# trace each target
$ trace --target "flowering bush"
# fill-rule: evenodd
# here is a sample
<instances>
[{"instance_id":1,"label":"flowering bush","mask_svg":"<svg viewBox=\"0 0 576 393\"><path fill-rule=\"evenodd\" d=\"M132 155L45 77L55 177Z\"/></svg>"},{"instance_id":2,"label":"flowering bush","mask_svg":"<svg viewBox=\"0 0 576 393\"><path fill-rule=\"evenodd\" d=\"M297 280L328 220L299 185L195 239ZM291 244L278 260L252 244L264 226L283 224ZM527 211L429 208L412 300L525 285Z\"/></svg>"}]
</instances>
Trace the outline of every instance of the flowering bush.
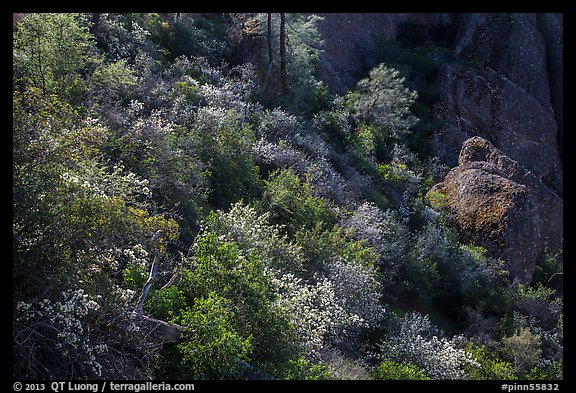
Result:
<instances>
[{"instance_id":1,"label":"flowering bush","mask_svg":"<svg viewBox=\"0 0 576 393\"><path fill-rule=\"evenodd\" d=\"M343 225L347 228L353 229L355 238L359 240L362 239L366 240L366 245L372 248L378 256L378 264L380 267L380 272L386 280L391 281L397 276L399 266L404 260L411 246L410 241L408 228L399 220L395 211L390 209L383 212L372 202L364 202L356 208L351 216L347 217L343 220Z\"/></svg>"},{"instance_id":2,"label":"flowering bush","mask_svg":"<svg viewBox=\"0 0 576 393\"><path fill-rule=\"evenodd\" d=\"M203 223L203 229L214 232L223 238L235 241L245 252L259 255L267 267L292 272L300 271L303 267L304 260L300 246L288 240L287 236L281 232L282 226L270 224L271 213L260 214L251 206L239 202L232 205L230 211L226 213L222 212L212 213L208 220Z\"/></svg>"},{"instance_id":3,"label":"flowering bush","mask_svg":"<svg viewBox=\"0 0 576 393\"><path fill-rule=\"evenodd\" d=\"M470 353L459 347L460 337L449 339L443 336L430 322L428 316L415 313L408 313L398 329L389 333L379 345L381 351L380 355L383 360L390 359L396 362L415 365L432 379L467 379L466 366L480 367Z\"/></svg>"},{"instance_id":4,"label":"flowering bush","mask_svg":"<svg viewBox=\"0 0 576 393\"><path fill-rule=\"evenodd\" d=\"M279 295L278 303L286 309L293 324L298 327L298 332L306 344L311 357L317 357L319 351L334 343L352 341L360 331L375 328L383 315L384 309L380 303L381 289L373 263L374 255L359 242L353 242L339 227L329 231L322 231L318 225L315 229L299 233L297 237L298 243L302 245L307 260L306 271L298 276L291 274L275 274L273 282Z\"/></svg>"},{"instance_id":5,"label":"flowering bush","mask_svg":"<svg viewBox=\"0 0 576 393\"><path fill-rule=\"evenodd\" d=\"M98 360L97 356L107 351L107 345L91 337L88 319L93 316L100 308L99 303L92 297L85 293L83 289L64 291L60 300L55 301L45 298L38 302L28 303L20 300L16 306L16 321L15 325L17 332L14 339L17 356L26 356L29 363L28 378L57 378L67 375L71 378L75 377L69 370L84 376L91 375L99 378L102 374L102 365Z\"/></svg>"},{"instance_id":6,"label":"flowering bush","mask_svg":"<svg viewBox=\"0 0 576 393\"><path fill-rule=\"evenodd\" d=\"M320 350L350 324L349 315L336 298L332 282L325 278L321 279L315 284L308 284L301 279L292 274L276 274L272 279L272 284L278 297L275 303L287 313L290 321L296 328L297 334L307 351L308 356L313 359L318 359L320 355Z\"/></svg>"}]
</instances>

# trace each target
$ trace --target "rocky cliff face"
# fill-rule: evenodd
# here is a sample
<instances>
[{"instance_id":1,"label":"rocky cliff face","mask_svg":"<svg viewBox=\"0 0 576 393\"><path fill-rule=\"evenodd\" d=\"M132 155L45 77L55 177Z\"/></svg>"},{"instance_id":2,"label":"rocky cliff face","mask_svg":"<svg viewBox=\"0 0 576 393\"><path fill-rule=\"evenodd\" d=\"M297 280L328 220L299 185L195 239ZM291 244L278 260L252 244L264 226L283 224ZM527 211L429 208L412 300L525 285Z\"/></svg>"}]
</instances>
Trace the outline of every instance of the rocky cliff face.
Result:
<instances>
[{"instance_id":1,"label":"rocky cliff face","mask_svg":"<svg viewBox=\"0 0 576 393\"><path fill-rule=\"evenodd\" d=\"M442 23L457 23L458 31L452 45L452 61L446 62L438 73L439 101L435 108L435 115L445 121L444 125L433 137L433 152L454 168L443 182L434 188L447 196L447 209L465 235L487 247L493 255L507 259L512 276L523 282L529 282L537 259L546 244L555 252L562 248L562 206L563 184L562 152L563 144L563 14L472 13L468 14L324 14L319 29L325 42L325 50L320 62L321 76L333 92L341 93L353 88L362 71L375 65L370 55L373 35L394 40L401 22L415 22L430 26Z\"/></svg>"},{"instance_id":2,"label":"rocky cliff face","mask_svg":"<svg viewBox=\"0 0 576 393\"><path fill-rule=\"evenodd\" d=\"M448 162L454 162L462 142L471 136L480 135L490 140L494 145L529 169L557 194L562 195L563 190L561 153L562 129L562 39L562 18L555 15L517 14L467 14L459 18L460 27L454 45L453 54L459 59L476 63L477 67L455 66L445 66L438 75L441 98L442 116L446 124L442 131L436 135L436 151Z\"/></svg>"},{"instance_id":3,"label":"rocky cliff face","mask_svg":"<svg viewBox=\"0 0 576 393\"><path fill-rule=\"evenodd\" d=\"M450 221L460 229L462 234L474 242L487 248L491 255L504 260L513 279L523 283L530 283L537 260L546 247L554 253L562 249L563 230L562 225L563 204L561 199L542 183L539 178L497 149L489 142L479 137L473 137L464 142L458 160L458 165L449 172L444 181L433 187L431 191L442 193L446 199L445 210Z\"/></svg>"},{"instance_id":4,"label":"rocky cliff face","mask_svg":"<svg viewBox=\"0 0 576 393\"><path fill-rule=\"evenodd\" d=\"M419 23L429 26L447 22L452 18L451 14L438 13L326 13L320 14L323 18L318 27L324 42L324 49L320 61L320 77L328 86L332 92L341 94L354 88L359 78L366 76L361 74L376 65L372 55L374 36L386 39L394 39L397 34L397 28L403 22L410 22Z\"/></svg>"},{"instance_id":5,"label":"rocky cliff face","mask_svg":"<svg viewBox=\"0 0 576 393\"><path fill-rule=\"evenodd\" d=\"M442 104L446 111L442 115L446 123L441 131L435 135L435 147L438 154L451 164L455 161L458 151L464 140L476 135L486 138L509 156L531 170L540 180L558 194L562 194L562 167L557 140L557 125L551 105L542 105L534 96L527 94L526 90L503 75L489 68L479 70L474 68L450 65L442 68L439 76Z\"/></svg>"},{"instance_id":6,"label":"rocky cliff face","mask_svg":"<svg viewBox=\"0 0 576 393\"><path fill-rule=\"evenodd\" d=\"M440 24L453 23L458 24L458 32L452 46L453 57L459 61L459 66L446 65L439 73L438 78L441 97L437 114L445 120L445 126L435 139L435 150L446 162L455 165L462 142L475 135L484 136L504 152L530 169L555 192L562 196L563 99L563 14L496 13L492 14L400 13L380 14L341 13L337 14L321 14L323 19L318 28L324 42L324 49L320 61L320 76L327 84L332 92L341 93L353 88L363 72L376 65L372 54L374 37L394 39L402 22L419 23L429 27ZM475 64L474 68L462 64Z\"/></svg>"}]
</instances>

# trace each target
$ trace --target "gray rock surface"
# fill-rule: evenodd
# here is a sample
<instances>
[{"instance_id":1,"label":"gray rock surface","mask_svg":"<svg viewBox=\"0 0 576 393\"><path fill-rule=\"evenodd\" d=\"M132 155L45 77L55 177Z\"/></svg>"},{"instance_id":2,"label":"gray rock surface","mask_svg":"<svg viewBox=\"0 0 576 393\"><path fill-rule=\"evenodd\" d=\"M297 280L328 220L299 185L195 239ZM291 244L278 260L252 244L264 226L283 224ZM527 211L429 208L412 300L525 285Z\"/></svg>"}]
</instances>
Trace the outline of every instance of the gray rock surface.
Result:
<instances>
[{"instance_id":1,"label":"gray rock surface","mask_svg":"<svg viewBox=\"0 0 576 393\"><path fill-rule=\"evenodd\" d=\"M397 27L403 22L412 22L419 23L429 26L440 23L447 23L451 18L450 14L438 13L324 13L319 15L324 19L319 23L318 30L324 42L324 50L320 58L320 77L327 85L331 92L341 94L354 88L358 80L366 76L362 74L377 65L371 55L375 37L386 39L394 39L397 34Z\"/></svg>"},{"instance_id":2,"label":"gray rock surface","mask_svg":"<svg viewBox=\"0 0 576 393\"><path fill-rule=\"evenodd\" d=\"M467 138L476 135L489 139L494 145L529 169L556 193L562 195L563 191L562 170L562 71L563 63L562 36L563 20L561 14L478 14L460 14L458 33L454 43L453 54L464 63L458 66L452 65L442 68L438 76L441 98L438 114L446 120L445 126L435 139L436 152L451 164L456 160L458 147Z\"/></svg>"},{"instance_id":3,"label":"gray rock surface","mask_svg":"<svg viewBox=\"0 0 576 393\"><path fill-rule=\"evenodd\" d=\"M526 93L524 89L504 76L491 69L478 69L462 66L449 65L442 68L439 77L442 104L446 110L442 116L445 120L445 125L441 131L435 135L435 149L439 155L452 164L463 141L475 135L486 138L506 154L529 169L556 193L561 195L563 187L562 166L557 143L557 126L551 105L544 106L534 97Z\"/></svg>"},{"instance_id":4,"label":"gray rock surface","mask_svg":"<svg viewBox=\"0 0 576 393\"><path fill-rule=\"evenodd\" d=\"M431 191L442 193L445 197L446 203L443 208L447 214L449 221L460 229L463 235L479 245L485 246L491 255L504 260L512 278L518 282L529 283L538 259L547 247L552 253L562 250L563 234L562 220L563 208L562 199L552 192L532 173L494 147L491 143L480 137L473 137L464 142L458 160L458 165L449 172L444 181L434 186Z\"/></svg>"}]
</instances>

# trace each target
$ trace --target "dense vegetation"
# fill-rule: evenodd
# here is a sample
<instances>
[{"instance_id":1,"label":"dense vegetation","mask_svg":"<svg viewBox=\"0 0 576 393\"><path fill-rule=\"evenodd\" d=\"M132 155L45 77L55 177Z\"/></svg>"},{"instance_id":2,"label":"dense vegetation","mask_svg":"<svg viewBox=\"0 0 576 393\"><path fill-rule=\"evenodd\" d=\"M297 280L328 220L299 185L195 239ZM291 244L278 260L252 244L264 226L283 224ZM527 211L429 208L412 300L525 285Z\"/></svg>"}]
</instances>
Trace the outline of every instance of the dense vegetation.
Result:
<instances>
[{"instance_id":1,"label":"dense vegetation","mask_svg":"<svg viewBox=\"0 0 576 393\"><path fill-rule=\"evenodd\" d=\"M374 56L380 63L363 76L354 90L342 96L331 95L315 74L321 46L315 15L239 15L81 14L26 14L13 28L13 374L14 378L109 379L562 379L562 301L545 283L559 268L553 255L544 255L530 286L513 283L500 261L490 257L483 248L461 241L456 230L447 226L441 211L442 195L426 193L450 169L431 154L426 141L439 125L430 108L436 98L434 78L439 65L450 60L446 30L429 31L424 43L406 25L399 41L378 43ZM165 340L146 329L134 307L143 298L143 315L180 328L178 340ZM283 40L286 45L283 68L277 53Z\"/></svg>"}]
</instances>

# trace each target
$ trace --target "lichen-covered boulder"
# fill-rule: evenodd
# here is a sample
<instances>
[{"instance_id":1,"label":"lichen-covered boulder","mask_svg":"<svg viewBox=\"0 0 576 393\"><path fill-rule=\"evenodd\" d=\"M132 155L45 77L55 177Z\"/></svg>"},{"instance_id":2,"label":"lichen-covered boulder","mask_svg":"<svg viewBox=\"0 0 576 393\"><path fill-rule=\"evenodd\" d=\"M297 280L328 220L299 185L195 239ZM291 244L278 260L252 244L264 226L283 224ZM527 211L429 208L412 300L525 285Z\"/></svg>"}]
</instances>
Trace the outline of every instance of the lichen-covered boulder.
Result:
<instances>
[{"instance_id":1,"label":"lichen-covered boulder","mask_svg":"<svg viewBox=\"0 0 576 393\"><path fill-rule=\"evenodd\" d=\"M458 165L449 172L443 182L434 186L430 191L444 195L444 210L449 221L460 229L465 238L485 247L492 256L503 259L513 279L519 282L530 283L537 260L547 246L551 252L561 251L563 235L562 220L563 200L552 192L532 173L505 155L483 138L473 137L464 142L459 156Z\"/></svg>"}]
</instances>

